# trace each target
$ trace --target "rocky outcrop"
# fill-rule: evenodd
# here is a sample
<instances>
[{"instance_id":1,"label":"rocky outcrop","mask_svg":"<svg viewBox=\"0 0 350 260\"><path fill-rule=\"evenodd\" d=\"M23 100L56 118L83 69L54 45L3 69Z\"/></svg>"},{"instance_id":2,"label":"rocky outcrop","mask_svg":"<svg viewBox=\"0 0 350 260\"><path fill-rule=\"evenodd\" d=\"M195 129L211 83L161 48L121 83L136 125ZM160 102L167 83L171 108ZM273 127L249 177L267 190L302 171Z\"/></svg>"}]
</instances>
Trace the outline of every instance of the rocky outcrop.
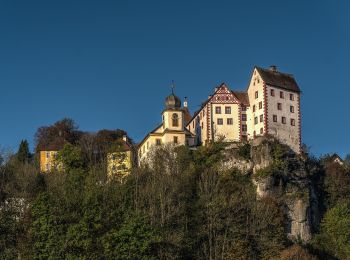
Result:
<instances>
[{"instance_id":1,"label":"rocky outcrop","mask_svg":"<svg viewBox=\"0 0 350 260\"><path fill-rule=\"evenodd\" d=\"M255 138L251 143L251 158L253 165L253 174L255 174L258 170L263 169L269 166L273 160L273 159L271 155L272 154L271 147L267 141L267 139L261 138Z\"/></svg>"},{"instance_id":2,"label":"rocky outcrop","mask_svg":"<svg viewBox=\"0 0 350 260\"><path fill-rule=\"evenodd\" d=\"M289 147L280 144L274 140L262 138L252 143L251 154L253 165L253 179L256 185L258 198L271 197L281 202L285 209L288 219L287 232L290 239L295 240L299 240L303 242L308 242L312 236L312 226L316 224L318 217L318 208L317 199L313 191L312 183L308 173L305 167L305 162L290 150Z\"/></svg>"},{"instance_id":3,"label":"rocky outcrop","mask_svg":"<svg viewBox=\"0 0 350 260\"><path fill-rule=\"evenodd\" d=\"M310 177L310 174L306 171L305 162L288 147L279 143L272 138L261 137L256 139L251 143L250 156L250 160L243 159L231 152L227 152L222 166L231 167L235 167L241 170L245 173L249 172L252 173L252 179L255 185L258 199L269 197L279 201L288 217L288 223L286 228L288 237L292 240L297 240L306 243L311 239L313 227L317 226L319 220L318 203Z\"/></svg>"}]
</instances>

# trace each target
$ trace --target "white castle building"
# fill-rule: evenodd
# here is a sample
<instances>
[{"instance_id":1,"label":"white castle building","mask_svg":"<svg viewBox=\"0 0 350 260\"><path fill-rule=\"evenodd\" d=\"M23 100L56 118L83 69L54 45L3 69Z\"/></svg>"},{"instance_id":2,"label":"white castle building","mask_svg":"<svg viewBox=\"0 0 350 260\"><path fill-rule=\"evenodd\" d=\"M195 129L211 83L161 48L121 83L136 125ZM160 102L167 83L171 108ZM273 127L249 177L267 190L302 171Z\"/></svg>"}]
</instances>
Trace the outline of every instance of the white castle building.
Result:
<instances>
[{"instance_id":1,"label":"white castle building","mask_svg":"<svg viewBox=\"0 0 350 260\"><path fill-rule=\"evenodd\" d=\"M167 144L195 146L203 145L221 138L229 142L240 142L253 139L257 136L268 135L274 136L282 142L290 146L296 153L300 153L301 145L301 123L300 100L300 90L294 78L291 74L279 72L275 66L266 69L254 67L249 84L246 92L233 91L224 83L217 87L212 95L204 102L199 110L191 117L187 108L187 100L181 108L181 101L176 95L172 94L166 98L165 109L162 113L162 124L147 135L139 145L138 150L139 162L143 159L151 148L156 145Z\"/></svg>"}]
</instances>

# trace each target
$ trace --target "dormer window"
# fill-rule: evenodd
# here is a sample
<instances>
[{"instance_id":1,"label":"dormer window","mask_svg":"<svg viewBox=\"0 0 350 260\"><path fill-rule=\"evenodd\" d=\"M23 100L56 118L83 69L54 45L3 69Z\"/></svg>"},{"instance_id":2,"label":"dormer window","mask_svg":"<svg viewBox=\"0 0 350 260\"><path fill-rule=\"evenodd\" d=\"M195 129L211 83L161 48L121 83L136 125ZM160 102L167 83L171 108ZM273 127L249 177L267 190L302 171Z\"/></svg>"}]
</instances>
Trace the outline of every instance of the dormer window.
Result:
<instances>
[{"instance_id":1,"label":"dormer window","mask_svg":"<svg viewBox=\"0 0 350 260\"><path fill-rule=\"evenodd\" d=\"M175 128L176 127L179 125L178 120L178 114L174 113L172 116L172 124Z\"/></svg>"}]
</instances>

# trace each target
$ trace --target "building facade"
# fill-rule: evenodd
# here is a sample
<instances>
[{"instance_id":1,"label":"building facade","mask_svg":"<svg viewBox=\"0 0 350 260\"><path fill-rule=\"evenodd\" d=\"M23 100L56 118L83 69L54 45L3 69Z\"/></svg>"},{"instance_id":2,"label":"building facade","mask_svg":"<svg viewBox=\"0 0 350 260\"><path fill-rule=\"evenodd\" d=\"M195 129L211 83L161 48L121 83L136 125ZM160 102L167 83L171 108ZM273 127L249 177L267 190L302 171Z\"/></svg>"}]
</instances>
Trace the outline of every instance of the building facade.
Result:
<instances>
[{"instance_id":1,"label":"building facade","mask_svg":"<svg viewBox=\"0 0 350 260\"><path fill-rule=\"evenodd\" d=\"M192 134L196 136L196 145L206 144L211 141L216 141L221 138L222 138L228 141L241 141L242 139L246 139L247 127L246 129L247 115L247 110L249 109L249 105L246 93L236 92L231 91L225 83L222 83L219 87L215 89L214 93L208 97L207 101L203 102L201 109L197 111L189 122L186 127Z\"/></svg>"},{"instance_id":2,"label":"building facade","mask_svg":"<svg viewBox=\"0 0 350 260\"><path fill-rule=\"evenodd\" d=\"M39 152L40 162L40 171L44 173L49 172L57 168L57 157L58 151L50 151L46 150L48 151L41 151Z\"/></svg>"},{"instance_id":3,"label":"building facade","mask_svg":"<svg viewBox=\"0 0 350 260\"><path fill-rule=\"evenodd\" d=\"M301 150L301 127L300 90L293 76L287 73L279 72L275 65L267 69L254 67L248 86L246 91L233 91L224 83L217 87L214 91L195 113L190 118L186 100L182 108L180 99L173 94L168 96L165 103L166 107L162 113L162 124L148 134L138 146L138 158L141 162L153 147L166 144L194 146L205 145L213 141L242 142L251 140L258 136L270 135L275 137L283 143L288 145L298 154Z\"/></svg>"},{"instance_id":4,"label":"building facade","mask_svg":"<svg viewBox=\"0 0 350 260\"><path fill-rule=\"evenodd\" d=\"M142 140L138 146L138 158L139 164L146 158L150 151L158 146L163 145L172 145L176 146L181 145L194 146L195 144L194 135L185 127L188 119L190 118L187 106L187 101L185 100L183 108L181 105L181 100L173 93L167 97L165 101L165 108L162 112L162 123L158 126L152 131Z\"/></svg>"},{"instance_id":5,"label":"building facade","mask_svg":"<svg viewBox=\"0 0 350 260\"><path fill-rule=\"evenodd\" d=\"M248 126L248 135L250 139L258 135L270 135L274 136L283 143L289 145L295 152L300 153L301 147L301 122L300 99L300 90L294 78L291 74L284 73L277 71L276 66L272 66L268 69L256 67L254 68L247 91L250 105L250 123Z\"/></svg>"},{"instance_id":6,"label":"building facade","mask_svg":"<svg viewBox=\"0 0 350 260\"><path fill-rule=\"evenodd\" d=\"M113 177L122 178L126 176L131 173L131 169L133 166L133 155L132 146L127 136L123 136L123 140L120 140L119 144L113 147L111 151L107 153L107 175L108 179L115 178Z\"/></svg>"},{"instance_id":7,"label":"building facade","mask_svg":"<svg viewBox=\"0 0 350 260\"><path fill-rule=\"evenodd\" d=\"M301 122L300 99L300 90L294 78L291 74L284 73L277 71L276 66L272 66L268 69L254 67L246 92L233 91L224 83L217 87L212 95L205 101L186 126L189 131L196 136L195 141L197 145L204 145L209 142L218 140L220 138L226 141L233 142L237 142L254 139L257 136L270 135L274 136L282 142L290 146L296 153L300 153L301 145Z\"/></svg>"}]
</instances>

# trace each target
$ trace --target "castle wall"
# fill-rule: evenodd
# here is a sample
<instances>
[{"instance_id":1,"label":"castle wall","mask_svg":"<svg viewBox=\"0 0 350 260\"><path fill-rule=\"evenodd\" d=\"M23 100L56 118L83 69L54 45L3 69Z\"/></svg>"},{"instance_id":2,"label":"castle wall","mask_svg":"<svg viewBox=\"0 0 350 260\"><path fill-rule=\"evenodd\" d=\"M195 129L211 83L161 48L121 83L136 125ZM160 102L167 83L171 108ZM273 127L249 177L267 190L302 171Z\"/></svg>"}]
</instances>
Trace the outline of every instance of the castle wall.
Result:
<instances>
[{"instance_id":1,"label":"castle wall","mask_svg":"<svg viewBox=\"0 0 350 260\"><path fill-rule=\"evenodd\" d=\"M248 139L253 139L255 136L264 135L266 131L265 126L265 120L264 109L265 105L264 94L264 83L262 79L256 69L254 69L252 77L247 91L249 99L250 106L249 117L249 121L247 125L248 129ZM256 98L256 92L258 96ZM255 111L253 110L255 106ZM262 115L262 120L260 119Z\"/></svg>"},{"instance_id":2,"label":"castle wall","mask_svg":"<svg viewBox=\"0 0 350 260\"><path fill-rule=\"evenodd\" d=\"M223 136L225 141L240 141L240 104L220 104L212 103L212 118L213 134L215 142L216 140ZM229 108L230 113L226 113L226 108ZM216 113L218 107L221 113ZM229 124L228 120L232 120L232 124ZM219 120L222 120L222 124L219 124Z\"/></svg>"},{"instance_id":3,"label":"castle wall","mask_svg":"<svg viewBox=\"0 0 350 260\"><path fill-rule=\"evenodd\" d=\"M300 127L300 113L299 101L300 97L299 93L293 92L278 88L267 85L267 111L268 119L267 123L268 129L268 134L275 136L282 142L289 145L295 152L300 152ZM278 103L282 104L281 105L281 110L278 109ZM277 122L274 122L274 114L277 118ZM283 97L282 99L279 92L283 92ZM274 96L271 95L271 90L275 91L274 92ZM282 117L286 118L285 119L285 123L282 122ZM291 100L290 95L293 95L293 100ZM294 121L294 125L292 125L292 120Z\"/></svg>"}]
</instances>

